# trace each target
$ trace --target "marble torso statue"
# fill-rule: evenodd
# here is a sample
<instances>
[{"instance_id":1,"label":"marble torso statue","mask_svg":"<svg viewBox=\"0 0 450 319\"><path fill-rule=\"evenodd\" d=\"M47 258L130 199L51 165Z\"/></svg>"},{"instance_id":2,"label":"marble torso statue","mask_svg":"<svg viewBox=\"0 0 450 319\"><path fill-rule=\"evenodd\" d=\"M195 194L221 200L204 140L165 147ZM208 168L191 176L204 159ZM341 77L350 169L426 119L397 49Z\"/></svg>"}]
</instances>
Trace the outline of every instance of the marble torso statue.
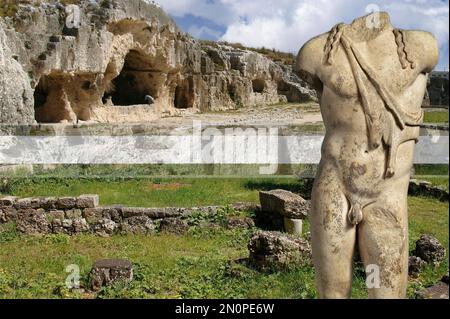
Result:
<instances>
[{"instance_id":1,"label":"marble torso statue","mask_svg":"<svg viewBox=\"0 0 450 319\"><path fill-rule=\"evenodd\" d=\"M312 210L310 215L313 255L319 295L323 298L348 298L351 292L352 268L355 248L359 249L364 265L378 265L380 272L380 287L368 289L371 298L405 298L408 276L408 240L407 195L415 145L423 118L422 103L426 89L428 73L432 71L438 61L438 45L434 37L428 32L400 30L393 27L387 13L379 12L379 25L371 25L373 15L356 19L351 25L339 24L329 32L312 39L300 50L295 67L300 76L314 86L318 92L326 133L322 149L322 158L312 194Z\"/></svg>"}]
</instances>

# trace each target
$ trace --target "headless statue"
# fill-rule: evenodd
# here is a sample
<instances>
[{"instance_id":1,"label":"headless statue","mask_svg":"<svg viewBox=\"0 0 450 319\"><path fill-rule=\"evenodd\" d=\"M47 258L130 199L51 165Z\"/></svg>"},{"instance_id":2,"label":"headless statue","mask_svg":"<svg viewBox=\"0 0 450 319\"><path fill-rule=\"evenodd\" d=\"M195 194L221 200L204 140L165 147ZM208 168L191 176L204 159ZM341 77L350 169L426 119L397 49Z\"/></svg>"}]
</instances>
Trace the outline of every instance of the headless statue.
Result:
<instances>
[{"instance_id":1,"label":"headless statue","mask_svg":"<svg viewBox=\"0 0 450 319\"><path fill-rule=\"evenodd\" d=\"M313 255L318 293L321 298L350 298L355 248L359 250L364 266L379 270L379 281L369 288L369 298L406 298L408 278L408 236L407 195L415 145L423 119L422 103L427 85L427 75L438 63L438 45L434 37L428 32L402 30L394 28L387 13L380 12L355 20L351 25L339 24L328 33L318 36L307 42L299 52L295 68L300 76L316 88L327 133L322 148L322 157L312 194L312 208L310 216ZM375 17L379 24L373 23Z\"/></svg>"}]
</instances>

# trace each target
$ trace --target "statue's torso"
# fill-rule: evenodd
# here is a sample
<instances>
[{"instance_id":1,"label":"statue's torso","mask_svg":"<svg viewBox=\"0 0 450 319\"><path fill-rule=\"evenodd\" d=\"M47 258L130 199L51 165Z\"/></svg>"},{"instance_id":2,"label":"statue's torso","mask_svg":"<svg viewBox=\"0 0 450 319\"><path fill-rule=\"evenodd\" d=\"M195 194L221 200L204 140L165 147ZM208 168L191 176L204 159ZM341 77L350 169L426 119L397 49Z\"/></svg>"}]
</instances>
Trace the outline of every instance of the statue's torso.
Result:
<instances>
[{"instance_id":1,"label":"statue's torso","mask_svg":"<svg viewBox=\"0 0 450 319\"><path fill-rule=\"evenodd\" d=\"M352 69L345 51L341 46L336 53L335 62L331 65L323 64L317 75L323 83L323 89L321 97L321 108L326 129L326 136L322 149L322 166L336 168L346 188L350 191L363 193L369 197L375 197L390 182L385 177L387 154L384 146L372 150L369 145L365 115ZM427 84L427 77L416 68L403 69L397 54L397 47L393 32L386 31L376 38L370 41L352 42L357 49L361 53L401 104L409 112L420 111ZM419 126L412 127L408 126L399 133L405 136L405 141L399 146L395 177L389 180L394 184L397 179L408 179L412 162L415 142L406 137L419 135ZM413 31L408 36L414 36Z\"/></svg>"}]
</instances>

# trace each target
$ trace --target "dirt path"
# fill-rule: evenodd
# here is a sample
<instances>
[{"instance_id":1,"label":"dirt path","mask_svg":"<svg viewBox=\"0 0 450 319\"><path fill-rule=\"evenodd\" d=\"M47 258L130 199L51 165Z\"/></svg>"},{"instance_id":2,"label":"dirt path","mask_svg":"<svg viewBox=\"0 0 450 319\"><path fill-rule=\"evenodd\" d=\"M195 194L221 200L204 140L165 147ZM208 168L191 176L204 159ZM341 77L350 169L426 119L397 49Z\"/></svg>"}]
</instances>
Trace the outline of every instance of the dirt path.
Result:
<instances>
[{"instance_id":1,"label":"dirt path","mask_svg":"<svg viewBox=\"0 0 450 319\"><path fill-rule=\"evenodd\" d=\"M322 122L319 105L311 102L306 104L284 104L260 107L256 108L246 108L224 112L213 112L193 114L186 113L177 117L171 117L163 118L157 121L158 124L172 126L191 126L193 120L201 121L202 125L221 126L297 126L305 124Z\"/></svg>"}]
</instances>

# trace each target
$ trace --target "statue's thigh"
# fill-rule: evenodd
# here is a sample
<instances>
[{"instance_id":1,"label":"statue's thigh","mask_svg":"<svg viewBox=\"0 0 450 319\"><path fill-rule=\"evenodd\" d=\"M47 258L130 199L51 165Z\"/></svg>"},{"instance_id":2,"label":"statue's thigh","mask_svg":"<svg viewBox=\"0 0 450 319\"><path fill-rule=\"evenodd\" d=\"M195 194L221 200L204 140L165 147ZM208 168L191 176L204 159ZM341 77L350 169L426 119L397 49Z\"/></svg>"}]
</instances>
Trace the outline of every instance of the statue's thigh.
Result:
<instances>
[{"instance_id":1,"label":"statue's thigh","mask_svg":"<svg viewBox=\"0 0 450 319\"><path fill-rule=\"evenodd\" d=\"M345 196L337 184L326 183L326 187L317 186L313 193L312 207L310 217L313 259L316 270L316 276L320 298L346 298L350 297L352 276L352 264L355 245L356 235L355 227L350 227L347 216L349 206Z\"/></svg>"},{"instance_id":2,"label":"statue's thigh","mask_svg":"<svg viewBox=\"0 0 450 319\"><path fill-rule=\"evenodd\" d=\"M404 298L406 294L408 275L408 233L407 206L406 202L399 201L393 196L390 200L386 198L380 200L376 203L367 207L364 211L364 217L363 221L358 228L358 239L361 256L366 266L372 265L370 269L379 269L379 289L374 281L376 287L369 290L370 297L377 298Z\"/></svg>"}]
</instances>

